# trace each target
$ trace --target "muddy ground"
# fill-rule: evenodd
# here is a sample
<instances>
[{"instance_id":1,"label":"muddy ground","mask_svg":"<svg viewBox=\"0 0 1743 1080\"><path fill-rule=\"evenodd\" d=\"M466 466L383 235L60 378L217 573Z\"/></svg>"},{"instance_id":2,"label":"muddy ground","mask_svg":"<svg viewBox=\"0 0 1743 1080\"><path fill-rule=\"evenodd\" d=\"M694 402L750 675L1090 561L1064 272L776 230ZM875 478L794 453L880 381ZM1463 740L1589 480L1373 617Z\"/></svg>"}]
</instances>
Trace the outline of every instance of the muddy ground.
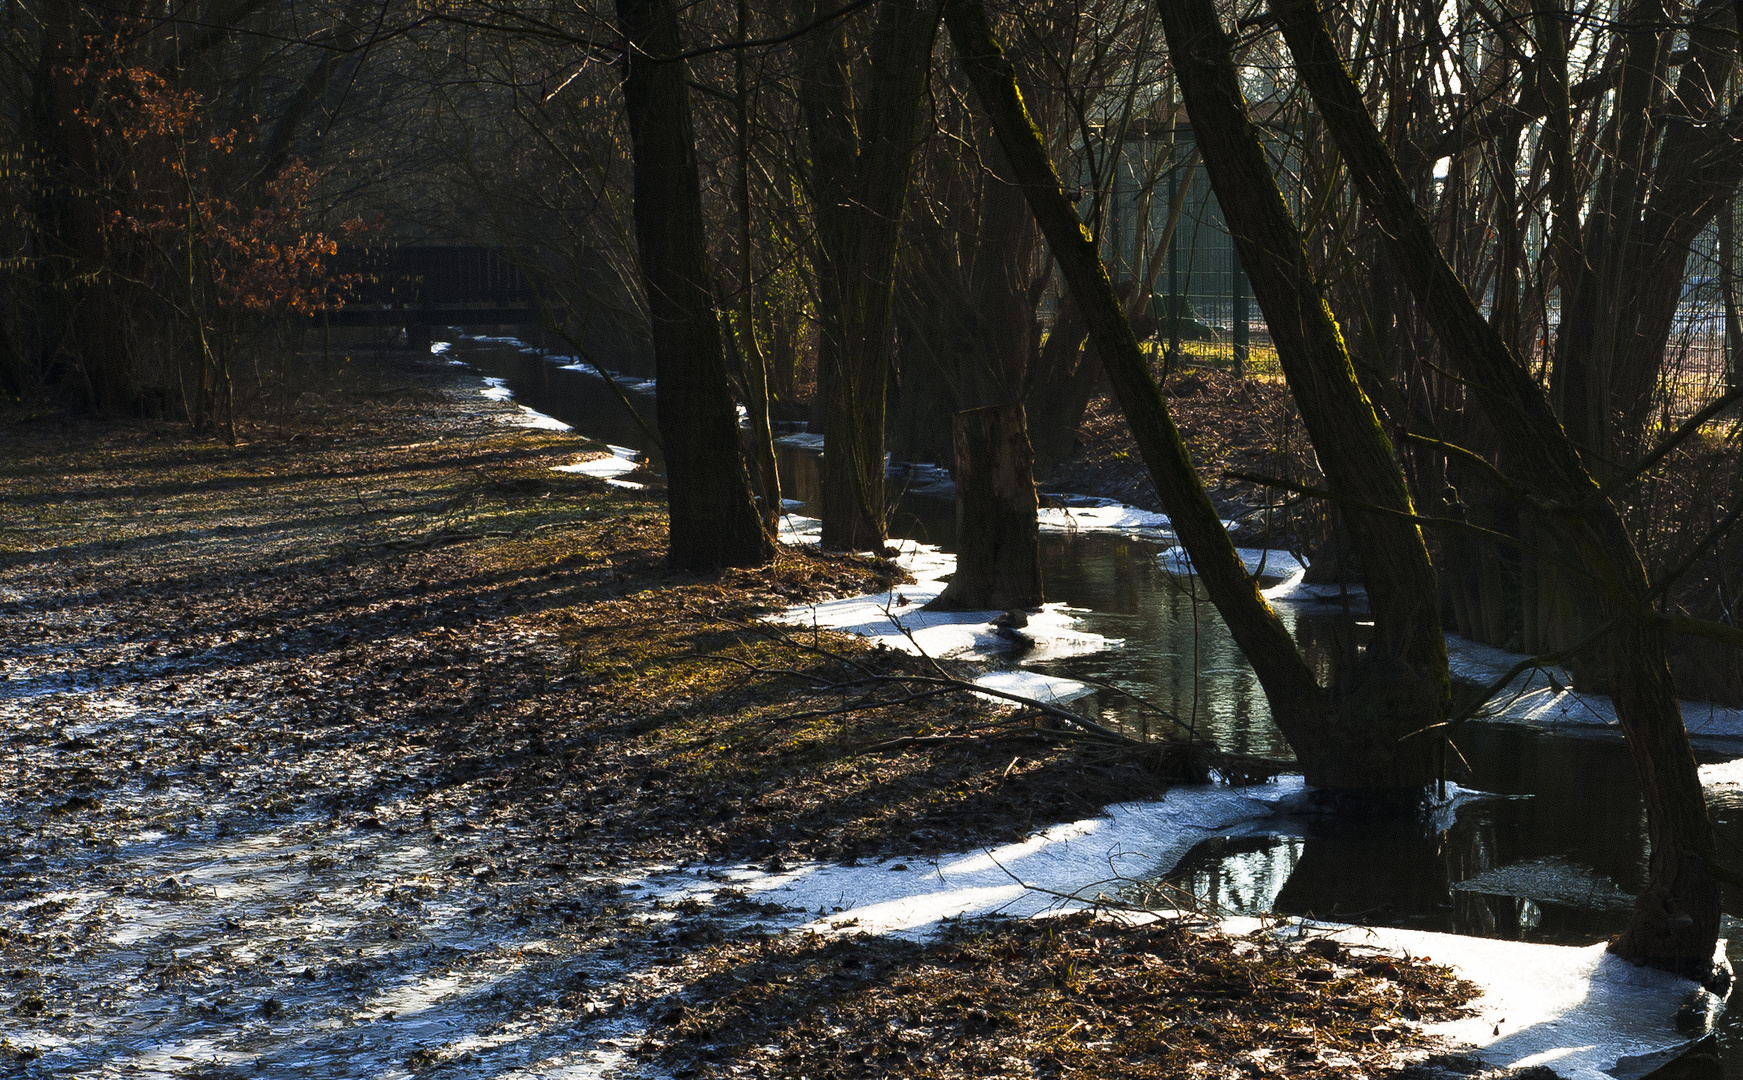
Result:
<instances>
[{"instance_id":1,"label":"muddy ground","mask_svg":"<svg viewBox=\"0 0 1743 1080\"><path fill-rule=\"evenodd\" d=\"M665 573L660 496L550 469L602 448L568 434L514 427L515 407L486 401L441 366L402 359L355 372L228 446L171 426L86 424L57 414L0 415L0 1017L0 1074L27 1076L331 1077L1373 1075L1424 1049L1410 1022L1456 1009L1470 991L1440 968L1230 938L1175 922L1136 926L1074 917L1040 923L962 922L925 941L790 933L812 915L755 902L728 879L814 860L887 862L895 873L931 855L1017 839L1115 800L1164 796L1169 780L1124 757L1073 751L1010 724L987 739L988 706L959 695L901 701L910 660L823 637L784 642L756 629L755 616L808 599L867 590L899 573L890 563L785 550L773 568L706 579ZM679 902L649 886L677 869L720 886Z\"/></svg>"}]
</instances>

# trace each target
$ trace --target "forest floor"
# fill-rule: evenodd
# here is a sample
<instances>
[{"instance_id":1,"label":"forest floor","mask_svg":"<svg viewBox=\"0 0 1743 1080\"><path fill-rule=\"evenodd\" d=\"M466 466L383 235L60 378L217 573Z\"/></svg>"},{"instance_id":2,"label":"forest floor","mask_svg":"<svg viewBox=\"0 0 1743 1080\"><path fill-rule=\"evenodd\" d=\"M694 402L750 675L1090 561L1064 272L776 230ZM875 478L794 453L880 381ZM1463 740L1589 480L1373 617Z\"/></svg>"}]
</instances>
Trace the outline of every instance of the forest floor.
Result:
<instances>
[{"instance_id":1,"label":"forest floor","mask_svg":"<svg viewBox=\"0 0 1743 1080\"><path fill-rule=\"evenodd\" d=\"M667 899L645 883L679 866L723 881L748 865L774 871L811 861L908 863L1021 838L1114 801L1164 796L1169 782L1133 762L1026 741L935 739L884 752L879 744L960 733L985 719L987 705L960 695L842 714L840 683L866 674L900 675L917 661L826 636L827 655L758 629L755 617L809 599L864 591L900 573L891 563L784 549L772 567L705 578L666 573L660 495L551 469L601 445L511 425L516 410L455 386L450 370L402 359L356 372L228 446L169 425L88 425L56 415L0 414L0 955L0 1073L28 1076L1102 1076L1377 1076L1432 1051L1414 1022L1454 1014L1473 991L1442 967L1226 934L1191 920L961 920L924 939L796 932L809 918L723 885L706 898Z\"/></svg>"},{"instance_id":2,"label":"forest floor","mask_svg":"<svg viewBox=\"0 0 1743 1080\"><path fill-rule=\"evenodd\" d=\"M1163 380L1170 411L1206 484L1213 503L1226 518L1238 521L1237 542L1257 546L1287 547L1298 541L1284 515L1272 515L1270 537L1264 537L1266 492L1253 482L1231 478L1230 473L1276 476L1307 482L1319 480L1300 420L1281 376L1242 376L1225 369L1207 366L1186 368ZM1045 489L1100 496L1159 513L1163 509L1145 464L1136 451L1123 414L1112 398L1102 394L1090 402L1078 431L1078 452L1054 471L1044 484ZM1271 503L1281 505L1285 501L1273 496Z\"/></svg>"}]
</instances>

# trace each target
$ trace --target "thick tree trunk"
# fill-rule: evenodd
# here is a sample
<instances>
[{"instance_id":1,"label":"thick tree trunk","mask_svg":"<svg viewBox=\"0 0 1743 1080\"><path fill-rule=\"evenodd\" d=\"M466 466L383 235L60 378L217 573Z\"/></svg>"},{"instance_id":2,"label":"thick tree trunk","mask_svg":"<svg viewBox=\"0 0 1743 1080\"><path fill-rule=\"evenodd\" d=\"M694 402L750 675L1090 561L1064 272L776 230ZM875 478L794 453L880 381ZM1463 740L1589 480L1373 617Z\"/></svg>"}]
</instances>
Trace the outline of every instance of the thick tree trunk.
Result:
<instances>
[{"instance_id":1,"label":"thick tree trunk","mask_svg":"<svg viewBox=\"0 0 1743 1080\"><path fill-rule=\"evenodd\" d=\"M1076 450L1076 434L1102 371L1093 347L1085 347L1086 324L1074 299L1069 295L1062 298L1052 329L1040 351L1025 408L1030 420L1030 437L1035 452L1038 474L1043 479Z\"/></svg>"},{"instance_id":2,"label":"thick tree trunk","mask_svg":"<svg viewBox=\"0 0 1743 1080\"><path fill-rule=\"evenodd\" d=\"M946 590L927 606L938 611L1037 608L1043 601L1037 522L1038 502L1023 407L1019 404L982 407L957 413L953 422L958 536L957 566Z\"/></svg>"},{"instance_id":3,"label":"thick tree trunk","mask_svg":"<svg viewBox=\"0 0 1743 1080\"><path fill-rule=\"evenodd\" d=\"M1718 887L1712 868L1713 832L1666 662L1661 634L1649 624L1648 582L1640 560L1616 507L1603 497L1530 373L1483 316L1445 259L1391 158L1313 0L1272 0L1271 8L1292 51L1296 68L1338 144L1363 204L1402 267L1415 299L1499 435L1502 465L1544 512L1557 552L1574 565L1589 567L1597 618L1617 624L1597 647L1615 682L1613 701L1637 768L1652 846L1649 880L1627 931L1611 946L1620 954L1665 968L1703 974L1710 966L1719 926Z\"/></svg>"},{"instance_id":4,"label":"thick tree trunk","mask_svg":"<svg viewBox=\"0 0 1743 1080\"><path fill-rule=\"evenodd\" d=\"M1445 718L1451 698L1444 634L1439 620L1438 587L1399 464L1372 405L1359 386L1353 365L1240 92L1232 51L1212 0L1174 0L1158 8L1201 156L1255 296L1270 328L1290 387L1332 491L1342 502L1341 510L1364 576L1376 627L1365 657L1349 678L1338 731L1365 747L1360 755L1340 754L1336 766L1345 787L1422 788L1434 777L1438 739L1427 732Z\"/></svg>"},{"instance_id":5,"label":"thick tree trunk","mask_svg":"<svg viewBox=\"0 0 1743 1080\"><path fill-rule=\"evenodd\" d=\"M799 96L811 152L811 202L815 214L822 335L818 380L825 444L821 467L822 545L831 550L881 550L886 540L884 473L886 399L893 328L896 255L936 17L933 5L915 0L895 0L880 6L863 77L856 80L849 65L843 30L816 35L801 77ZM815 3L801 3L801 12L815 15Z\"/></svg>"},{"instance_id":6,"label":"thick tree trunk","mask_svg":"<svg viewBox=\"0 0 1743 1080\"><path fill-rule=\"evenodd\" d=\"M1019 400L1035 369L1039 332L1035 313L1046 270L1039 264L1040 236L1021 191L996 145L971 160L954 143L936 148L922 162L923 189L930 204L908 217L898 287L900 385L890 434L892 454L900 460L952 463L955 413Z\"/></svg>"},{"instance_id":7,"label":"thick tree trunk","mask_svg":"<svg viewBox=\"0 0 1743 1080\"><path fill-rule=\"evenodd\" d=\"M667 467L670 526L668 562L675 569L711 573L724 567L761 565L772 557L773 545L757 514L739 444L737 421L706 264L705 237L685 64L659 59L679 52L678 22L670 0L617 0L618 22L630 45L623 87L634 153L634 212L643 283L650 315L656 363L656 410Z\"/></svg>"}]
</instances>

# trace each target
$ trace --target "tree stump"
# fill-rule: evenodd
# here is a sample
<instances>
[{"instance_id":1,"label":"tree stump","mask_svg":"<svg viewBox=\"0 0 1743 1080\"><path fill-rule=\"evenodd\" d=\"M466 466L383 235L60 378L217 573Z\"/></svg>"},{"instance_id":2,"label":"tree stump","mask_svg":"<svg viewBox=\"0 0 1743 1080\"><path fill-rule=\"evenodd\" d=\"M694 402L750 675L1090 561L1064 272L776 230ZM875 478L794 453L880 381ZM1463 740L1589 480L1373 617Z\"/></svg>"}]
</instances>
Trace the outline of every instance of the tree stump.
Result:
<instances>
[{"instance_id":1,"label":"tree stump","mask_svg":"<svg viewBox=\"0 0 1743 1080\"><path fill-rule=\"evenodd\" d=\"M1038 607L1043 601L1037 522L1038 502L1033 475L1033 456L1022 405L1013 403L956 412L953 425L958 536L957 568L944 592L926 607L933 610L1002 610Z\"/></svg>"}]
</instances>

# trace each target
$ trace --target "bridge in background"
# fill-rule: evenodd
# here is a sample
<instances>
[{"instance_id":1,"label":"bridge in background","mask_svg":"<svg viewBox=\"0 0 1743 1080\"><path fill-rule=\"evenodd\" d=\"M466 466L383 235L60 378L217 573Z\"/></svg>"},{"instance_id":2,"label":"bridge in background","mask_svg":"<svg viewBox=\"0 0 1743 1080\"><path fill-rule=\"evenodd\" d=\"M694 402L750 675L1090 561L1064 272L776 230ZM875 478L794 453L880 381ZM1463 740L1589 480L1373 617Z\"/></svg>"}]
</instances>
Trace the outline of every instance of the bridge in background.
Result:
<instances>
[{"instance_id":1,"label":"bridge in background","mask_svg":"<svg viewBox=\"0 0 1743 1080\"><path fill-rule=\"evenodd\" d=\"M535 291L514 263L491 248L456 245L424 245L387 248L342 248L328 261L332 272L352 281L344 307L312 316L313 324L335 327L399 327L426 338L430 327L443 326L537 325L542 321Z\"/></svg>"}]
</instances>

